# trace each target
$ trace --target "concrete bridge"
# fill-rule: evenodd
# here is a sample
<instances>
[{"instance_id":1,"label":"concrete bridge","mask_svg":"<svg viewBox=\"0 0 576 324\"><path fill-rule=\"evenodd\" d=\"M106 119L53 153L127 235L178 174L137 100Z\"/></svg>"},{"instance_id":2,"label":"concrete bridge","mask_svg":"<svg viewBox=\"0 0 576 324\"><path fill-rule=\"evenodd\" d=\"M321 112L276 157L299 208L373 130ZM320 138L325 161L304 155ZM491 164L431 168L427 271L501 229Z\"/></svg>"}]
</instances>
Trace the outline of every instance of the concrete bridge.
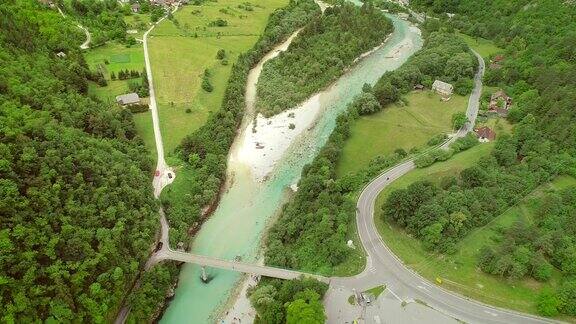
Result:
<instances>
[{"instance_id":1,"label":"concrete bridge","mask_svg":"<svg viewBox=\"0 0 576 324\"><path fill-rule=\"evenodd\" d=\"M232 261L211 257L176 251L169 249L162 249L155 254L154 263L166 260L171 260L195 264L203 266L253 274L287 280L295 279L301 277L313 278L317 280L329 284L331 279L318 275L268 266L250 264L236 261Z\"/></svg>"}]
</instances>

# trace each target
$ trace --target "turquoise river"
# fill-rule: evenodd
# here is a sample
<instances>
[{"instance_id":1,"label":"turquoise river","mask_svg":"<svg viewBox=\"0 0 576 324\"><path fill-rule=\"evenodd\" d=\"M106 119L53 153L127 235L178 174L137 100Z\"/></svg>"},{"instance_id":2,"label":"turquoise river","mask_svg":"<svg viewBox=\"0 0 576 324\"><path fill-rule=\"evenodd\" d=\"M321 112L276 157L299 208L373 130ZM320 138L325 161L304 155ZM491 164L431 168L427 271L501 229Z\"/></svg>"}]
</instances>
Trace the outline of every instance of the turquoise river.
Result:
<instances>
[{"instance_id":1,"label":"turquoise river","mask_svg":"<svg viewBox=\"0 0 576 324\"><path fill-rule=\"evenodd\" d=\"M335 119L355 96L360 93L365 83L373 84L386 72L397 68L422 46L422 40L418 29L409 23L389 14L394 23L395 30L384 45L362 59L344 75L320 94L320 103L322 111L314 127L301 134L287 151L266 182L255 182L248 167L230 160L228 172L230 176L228 189L223 195L217 210L204 224L194 239L191 253L218 257L232 260L239 255L244 262L257 262L261 257L261 240L269 223L274 217L285 200L290 185L297 183L304 165L310 162L325 143L335 125ZM200 267L187 264L182 267L175 295L161 319L161 323L216 323L215 314L223 309L231 294L242 278L240 273L215 269L208 269L209 274L215 278L208 284L203 284L200 279Z\"/></svg>"}]
</instances>

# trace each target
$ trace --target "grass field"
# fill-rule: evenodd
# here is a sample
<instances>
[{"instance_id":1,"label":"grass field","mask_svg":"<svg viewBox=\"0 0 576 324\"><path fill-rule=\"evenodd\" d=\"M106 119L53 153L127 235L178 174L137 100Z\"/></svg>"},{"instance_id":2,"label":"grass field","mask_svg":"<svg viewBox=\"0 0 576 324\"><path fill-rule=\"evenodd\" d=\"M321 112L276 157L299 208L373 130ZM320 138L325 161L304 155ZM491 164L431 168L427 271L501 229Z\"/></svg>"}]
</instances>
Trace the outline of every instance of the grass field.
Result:
<instances>
[{"instance_id":1,"label":"grass field","mask_svg":"<svg viewBox=\"0 0 576 324\"><path fill-rule=\"evenodd\" d=\"M462 38L470 47L480 54L483 58L487 58L492 55L504 50L495 45L492 41L481 38L475 38L465 34L459 33L458 32L458 36Z\"/></svg>"},{"instance_id":2,"label":"grass field","mask_svg":"<svg viewBox=\"0 0 576 324\"><path fill-rule=\"evenodd\" d=\"M559 177L552 183L540 187L517 205L507 210L487 225L472 232L458 244L456 255L438 255L429 253L424 250L419 240L411 237L401 230L384 222L381 217L381 208L387 196L395 189L404 188L414 181L426 179L437 183L444 175L455 174L463 169L472 165L481 157L488 155L494 144L481 144L467 151L458 154L448 161L435 164L428 168L415 170L397 180L381 193L376 204L376 214L375 223L386 244L403 260L406 265L433 282L438 278L442 278L442 286L478 300L501 307L509 308L525 312L535 313L535 301L537 297L537 291L545 285L554 285L559 277L557 273L548 284L543 284L533 280L505 280L484 273L476 267L478 251L487 244L493 244L499 228L510 226L517 219L530 219L531 209L531 198L547 190L557 189L576 184L576 179L568 177Z\"/></svg>"},{"instance_id":3,"label":"grass field","mask_svg":"<svg viewBox=\"0 0 576 324\"><path fill-rule=\"evenodd\" d=\"M224 2L207 2L200 6L190 5L184 6L175 13L173 20L165 20L155 28L149 37L149 49L165 150L168 154L176 148L183 138L205 123L210 113L220 108L232 65L240 54L250 49L255 43L266 25L269 14L274 10L287 4L289 0L256 1L252 12L237 7L246 2L242 0L231 0ZM208 93L201 88L202 76L206 68L211 72L210 81L214 88L214 92ZM219 49L225 49L229 65L223 65L215 58ZM209 23L217 19L226 20L228 25L224 27L209 27ZM140 124L139 128L147 129Z\"/></svg>"},{"instance_id":4,"label":"grass field","mask_svg":"<svg viewBox=\"0 0 576 324\"><path fill-rule=\"evenodd\" d=\"M142 72L145 68L142 46L138 45L128 48L123 45L115 43L109 43L102 46L90 49L85 55L86 61L92 71L96 71L101 70L108 82L108 86L104 87L100 87L96 83L90 82L89 89L89 94L94 95L102 100L106 102L115 102L115 96L126 93L129 91L128 82L141 82L140 78L128 80L120 80L112 81L109 74L113 72L117 75L120 70L134 70Z\"/></svg>"},{"instance_id":5,"label":"grass field","mask_svg":"<svg viewBox=\"0 0 576 324\"><path fill-rule=\"evenodd\" d=\"M142 72L145 68L144 57L142 47L141 45L135 45L129 48L124 45L116 43L107 43L105 45L90 49L85 55L86 60L89 66L93 71L102 68L105 75L108 79L111 72L118 73L118 71L126 69L131 70L135 70ZM107 60L109 64L105 64Z\"/></svg>"},{"instance_id":6,"label":"grass field","mask_svg":"<svg viewBox=\"0 0 576 324\"><path fill-rule=\"evenodd\" d=\"M456 95L448 102L442 102L439 95L428 91L413 92L406 96L408 104L402 108L391 104L380 112L372 115L360 117L352 126L350 139L345 144L342 157L339 161L337 168L338 175L343 175L349 172L357 171L368 165L371 160L379 155L386 155L401 147L407 151L413 148L423 147L434 135L451 132L451 118L453 113L466 110L468 98Z\"/></svg>"}]
</instances>

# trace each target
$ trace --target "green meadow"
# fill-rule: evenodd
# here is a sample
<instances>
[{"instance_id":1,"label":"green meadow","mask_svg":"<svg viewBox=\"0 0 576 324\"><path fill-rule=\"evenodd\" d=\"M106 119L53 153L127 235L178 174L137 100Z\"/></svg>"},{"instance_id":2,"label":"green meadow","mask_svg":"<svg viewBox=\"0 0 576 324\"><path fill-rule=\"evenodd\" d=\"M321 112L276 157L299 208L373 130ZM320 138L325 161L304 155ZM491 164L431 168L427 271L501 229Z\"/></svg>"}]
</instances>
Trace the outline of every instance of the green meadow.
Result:
<instances>
[{"instance_id":1,"label":"green meadow","mask_svg":"<svg viewBox=\"0 0 576 324\"><path fill-rule=\"evenodd\" d=\"M252 12L238 7L244 4L245 0L232 0L224 2L207 2L199 6L193 5L185 5L176 12L171 20L167 19L160 23L150 34L148 44L165 150L168 154L176 148L183 138L204 124L211 112L218 110L221 105L232 65L240 54L250 49L255 43L263 30L272 11L287 4L288 0L257 1L252 7ZM209 80L213 87L213 92L206 92L201 86L205 69L210 72ZM225 50L227 65L215 57L220 49ZM225 27L213 26L213 22L219 19L227 22ZM146 129L145 126L140 125L140 129ZM148 136L146 130L143 136Z\"/></svg>"},{"instance_id":2,"label":"green meadow","mask_svg":"<svg viewBox=\"0 0 576 324\"><path fill-rule=\"evenodd\" d=\"M495 45L492 41L478 37L474 37L460 33L456 34L461 38L473 49L480 54L483 58L487 58L494 54L498 53L504 50Z\"/></svg>"},{"instance_id":3,"label":"green meadow","mask_svg":"<svg viewBox=\"0 0 576 324\"><path fill-rule=\"evenodd\" d=\"M351 128L351 137L347 140L343 149L343 154L337 167L337 173L341 175L357 171L367 166L372 159L379 155L387 155L392 153L397 149L401 148L407 151L413 148L422 148L434 135L452 132L452 114L456 112L462 112L466 110L468 97L455 95L447 102L442 101L440 96L430 91L416 91L409 94L404 98L408 103L404 106L391 105L376 114L360 117Z\"/></svg>"}]
</instances>

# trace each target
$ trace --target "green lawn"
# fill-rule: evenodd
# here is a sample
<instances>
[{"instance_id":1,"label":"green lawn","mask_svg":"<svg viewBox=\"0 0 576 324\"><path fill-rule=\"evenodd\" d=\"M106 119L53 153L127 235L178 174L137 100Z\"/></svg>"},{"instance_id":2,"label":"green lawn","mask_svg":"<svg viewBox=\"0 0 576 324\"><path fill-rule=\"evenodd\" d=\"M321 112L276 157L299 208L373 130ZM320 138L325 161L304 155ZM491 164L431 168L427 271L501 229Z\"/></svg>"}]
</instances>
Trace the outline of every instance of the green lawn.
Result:
<instances>
[{"instance_id":1,"label":"green lawn","mask_svg":"<svg viewBox=\"0 0 576 324\"><path fill-rule=\"evenodd\" d=\"M402 108L391 104L380 112L372 115L360 117L353 125L351 131L351 136L345 143L342 157L339 161L337 168L338 175L343 175L349 172L355 172L367 166L372 159L379 155L387 155L393 153L397 148L402 148L408 151L412 148L421 148L434 136L443 133L448 133L452 130L451 119L453 113L466 110L468 97L453 95L450 101L444 102L440 100L440 96L430 91L423 91L419 92L412 92L406 96L408 104Z\"/></svg>"},{"instance_id":2,"label":"green lawn","mask_svg":"<svg viewBox=\"0 0 576 324\"><path fill-rule=\"evenodd\" d=\"M92 71L101 70L108 82L108 86L101 87L90 81L89 90L89 94L94 95L105 102L115 102L115 96L129 92L128 82L141 82L140 78L128 80L120 80L112 81L109 74L113 72L117 75L120 70L135 70L141 72L145 69L143 52L141 44L129 48L123 45L116 43L109 43L92 49L86 52L85 57L87 63Z\"/></svg>"},{"instance_id":3,"label":"green lawn","mask_svg":"<svg viewBox=\"0 0 576 324\"><path fill-rule=\"evenodd\" d=\"M165 20L156 27L149 37L149 48L162 132L165 149L168 154L173 151L183 138L204 124L210 113L220 108L232 66L239 54L247 51L253 46L266 25L269 14L274 10L287 4L289 0L257 1L263 5L255 5L253 11L246 11L237 7L245 0L231 0L224 2L207 2L200 6L190 5L184 6L174 14L174 20ZM205 69L209 69L211 74L210 79L215 91L209 93L201 89L202 76ZM225 49L229 65L223 65L215 58L219 49ZM228 21L227 27L209 27L208 23L219 18Z\"/></svg>"},{"instance_id":4,"label":"green lawn","mask_svg":"<svg viewBox=\"0 0 576 324\"><path fill-rule=\"evenodd\" d=\"M380 285L364 291L364 293L368 293L370 294L376 299L385 291L386 287L386 285Z\"/></svg>"},{"instance_id":5,"label":"green lawn","mask_svg":"<svg viewBox=\"0 0 576 324\"><path fill-rule=\"evenodd\" d=\"M444 175L455 174L472 165L481 157L489 154L494 144L482 144L458 154L446 162L437 163L427 168L414 170L396 181L383 191L378 198L376 205L376 216L375 223L385 242L408 266L433 282L440 278L444 287L481 301L498 306L517 310L525 312L536 313L535 304L538 290L546 285L554 285L559 277L557 273L548 284L543 284L531 279L521 280L504 280L498 277L485 274L476 267L478 251L486 244L493 244L499 228L510 226L516 220L520 218L530 219L531 207L531 197L549 189L560 188L576 184L576 179L568 177L560 177L550 184L545 185L539 188L517 205L507 210L487 225L472 232L458 244L456 255L439 255L426 252L418 240L408 235L400 229L393 227L382 220L381 208L387 196L395 189L404 188L414 181L426 179L438 183Z\"/></svg>"},{"instance_id":6,"label":"green lawn","mask_svg":"<svg viewBox=\"0 0 576 324\"><path fill-rule=\"evenodd\" d=\"M108 86L102 87L93 82L89 82L89 94L97 97L101 100L107 103L116 103L115 97L129 92L129 82L141 82L141 78L126 80L118 80L112 81L109 74L113 72L117 75L119 70L136 70L140 72L144 71L145 67L143 50L142 45L138 44L129 48L123 45L115 43L109 43L102 46L90 49L85 55L86 60L91 70L103 69L102 70L108 82ZM134 120L138 133L143 139L153 159L156 160L156 152L151 115L147 112L143 113L134 114Z\"/></svg>"},{"instance_id":7,"label":"green lawn","mask_svg":"<svg viewBox=\"0 0 576 324\"><path fill-rule=\"evenodd\" d=\"M92 70L96 70L101 67L106 77L109 78L109 73L112 72L118 73L118 71L126 69L131 70L135 70L142 72L145 68L144 58L142 46L138 44L131 47L116 43L107 43L107 44L94 48L92 48L86 52L85 57L89 66ZM109 64L105 64L107 60Z\"/></svg>"},{"instance_id":8,"label":"green lawn","mask_svg":"<svg viewBox=\"0 0 576 324\"><path fill-rule=\"evenodd\" d=\"M459 33L458 32L458 36L462 38L469 46L480 54L483 58L487 58L496 53L503 51L503 50L495 45L492 41L481 38L475 38L465 34Z\"/></svg>"}]
</instances>

